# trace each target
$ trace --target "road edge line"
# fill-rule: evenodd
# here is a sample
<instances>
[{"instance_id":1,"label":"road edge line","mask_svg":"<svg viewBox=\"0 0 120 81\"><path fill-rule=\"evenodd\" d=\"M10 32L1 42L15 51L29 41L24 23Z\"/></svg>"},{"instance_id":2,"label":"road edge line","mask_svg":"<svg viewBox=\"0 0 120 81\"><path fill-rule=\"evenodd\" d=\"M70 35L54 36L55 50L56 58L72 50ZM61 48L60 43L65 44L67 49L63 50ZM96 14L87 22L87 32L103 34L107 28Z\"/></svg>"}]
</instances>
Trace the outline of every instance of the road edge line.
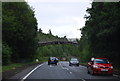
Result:
<instances>
[{"instance_id":1,"label":"road edge line","mask_svg":"<svg viewBox=\"0 0 120 81\"><path fill-rule=\"evenodd\" d=\"M116 74L113 74L114 77L120 78L120 76Z\"/></svg>"},{"instance_id":2,"label":"road edge line","mask_svg":"<svg viewBox=\"0 0 120 81\"><path fill-rule=\"evenodd\" d=\"M21 81L23 81L31 74L37 69L44 64L41 64L39 65L32 70L25 76L23 77Z\"/></svg>"}]
</instances>

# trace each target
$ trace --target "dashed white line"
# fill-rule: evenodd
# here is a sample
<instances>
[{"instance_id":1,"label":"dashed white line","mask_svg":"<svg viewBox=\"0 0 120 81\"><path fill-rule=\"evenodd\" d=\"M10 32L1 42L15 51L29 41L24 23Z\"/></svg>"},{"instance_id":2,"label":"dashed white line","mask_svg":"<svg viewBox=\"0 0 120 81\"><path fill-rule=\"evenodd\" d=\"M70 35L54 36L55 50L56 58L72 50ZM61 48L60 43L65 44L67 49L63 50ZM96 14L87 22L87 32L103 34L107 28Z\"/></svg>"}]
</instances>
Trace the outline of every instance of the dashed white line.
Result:
<instances>
[{"instance_id":1,"label":"dashed white line","mask_svg":"<svg viewBox=\"0 0 120 81\"><path fill-rule=\"evenodd\" d=\"M31 71L24 77L23 78L21 81L23 81L31 74L37 69L44 64L41 64L39 65Z\"/></svg>"},{"instance_id":2,"label":"dashed white line","mask_svg":"<svg viewBox=\"0 0 120 81\"><path fill-rule=\"evenodd\" d=\"M60 62L60 66L62 67L62 69L70 70L67 68L62 66Z\"/></svg>"},{"instance_id":3,"label":"dashed white line","mask_svg":"<svg viewBox=\"0 0 120 81\"><path fill-rule=\"evenodd\" d=\"M85 79L81 79L83 81L87 81Z\"/></svg>"},{"instance_id":4,"label":"dashed white line","mask_svg":"<svg viewBox=\"0 0 120 81\"><path fill-rule=\"evenodd\" d=\"M48 67L53 67L51 65Z\"/></svg>"},{"instance_id":5,"label":"dashed white line","mask_svg":"<svg viewBox=\"0 0 120 81\"><path fill-rule=\"evenodd\" d=\"M69 73L72 74L72 72Z\"/></svg>"}]
</instances>

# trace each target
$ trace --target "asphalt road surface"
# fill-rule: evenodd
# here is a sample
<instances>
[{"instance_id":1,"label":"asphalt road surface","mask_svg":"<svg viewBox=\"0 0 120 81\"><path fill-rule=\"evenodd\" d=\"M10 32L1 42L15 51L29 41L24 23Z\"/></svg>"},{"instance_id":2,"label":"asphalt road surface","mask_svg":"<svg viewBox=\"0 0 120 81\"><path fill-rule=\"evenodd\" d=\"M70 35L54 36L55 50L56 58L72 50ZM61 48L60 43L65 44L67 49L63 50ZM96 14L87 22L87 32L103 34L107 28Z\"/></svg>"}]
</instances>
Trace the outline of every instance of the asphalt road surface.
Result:
<instances>
[{"instance_id":1,"label":"asphalt road surface","mask_svg":"<svg viewBox=\"0 0 120 81\"><path fill-rule=\"evenodd\" d=\"M48 65L46 61L45 63L39 65L34 69L24 76L23 76L21 81L31 81L29 80L38 81L120 81L118 77L113 75L114 76L102 75L91 75L87 73L87 68L85 66L81 66L81 64L78 68L78 66L69 66L69 62L65 61L61 61L57 64L59 65Z\"/></svg>"}]
</instances>

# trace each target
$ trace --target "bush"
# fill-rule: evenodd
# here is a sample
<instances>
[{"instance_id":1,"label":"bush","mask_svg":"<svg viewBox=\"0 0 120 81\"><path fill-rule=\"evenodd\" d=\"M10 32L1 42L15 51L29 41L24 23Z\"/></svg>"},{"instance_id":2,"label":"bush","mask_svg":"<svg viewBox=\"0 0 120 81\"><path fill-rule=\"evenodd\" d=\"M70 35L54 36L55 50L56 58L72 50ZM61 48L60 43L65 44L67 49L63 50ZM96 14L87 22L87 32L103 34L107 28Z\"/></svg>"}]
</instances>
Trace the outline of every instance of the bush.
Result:
<instances>
[{"instance_id":1,"label":"bush","mask_svg":"<svg viewBox=\"0 0 120 81\"><path fill-rule=\"evenodd\" d=\"M10 64L11 60L11 56L12 52L11 48L6 44L4 42L2 45L2 63L3 65L7 65Z\"/></svg>"}]
</instances>

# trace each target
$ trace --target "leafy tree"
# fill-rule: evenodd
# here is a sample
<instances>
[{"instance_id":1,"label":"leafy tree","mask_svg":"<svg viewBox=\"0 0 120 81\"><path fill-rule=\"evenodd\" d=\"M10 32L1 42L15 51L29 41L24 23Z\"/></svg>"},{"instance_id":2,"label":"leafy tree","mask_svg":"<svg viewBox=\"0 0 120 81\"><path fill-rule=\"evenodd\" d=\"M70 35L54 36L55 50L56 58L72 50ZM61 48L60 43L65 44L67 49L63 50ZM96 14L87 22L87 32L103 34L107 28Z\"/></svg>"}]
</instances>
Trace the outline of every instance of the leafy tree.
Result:
<instances>
[{"instance_id":1,"label":"leafy tree","mask_svg":"<svg viewBox=\"0 0 120 81\"><path fill-rule=\"evenodd\" d=\"M3 37L3 41L7 43L13 50L13 55L12 53L11 60L14 62L20 62L24 60L24 61L28 61L32 60L32 59L34 56L34 54L36 50L36 42L37 44L36 40L37 26L37 21L34 15L34 12L32 8L25 2L3 2L2 5L2 14L3 12L2 18L3 24L2 22L3 31L2 29Z\"/></svg>"},{"instance_id":2,"label":"leafy tree","mask_svg":"<svg viewBox=\"0 0 120 81\"><path fill-rule=\"evenodd\" d=\"M40 27L39 32L40 33L42 33L42 29Z\"/></svg>"},{"instance_id":3,"label":"leafy tree","mask_svg":"<svg viewBox=\"0 0 120 81\"><path fill-rule=\"evenodd\" d=\"M79 47L81 48L79 49L84 49L84 46L82 45L84 45L87 46L88 44L89 48L89 55L87 56L102 57L106 57L110 59L115 63L117 64L117 61L120 57L119 52L120 54L119 47L119 43L120 39L119 39L120 37L118 35L120 34L119 30L120 32L120 26L119 28L120 20L119 21L120 13L120 2L112 3L113 2L107 3L103 2L101 3L93 2L92 4L92 8L88 8L86 11L90 14L87 16L85 16L86 20L86 22L85 27L84 27L81 29L82 33L82 35L80 43L83 47ZM86 40L89 43L87 44L85 43Z\"/></svg>"},{"instance_id":4,"label":"leafy tree","mask_svg":"<svg viewBox=\"0 0 120 81\"><path fill-rule=\"evenodd\" d=\"M49 33L48 34L52 35L51 29L49 29Z\"/></svg>"},{"instance_id":5,"label":"leafy tree","mask_svg":"<svg viewBox=\"0 0 120 81\"><path fill-rule=\"evenodd\" d=\"M7 44L3 43L2 46L2 64L5 65L10 64L11 60L12 50Z\"/></svg>"}]
</instances>

